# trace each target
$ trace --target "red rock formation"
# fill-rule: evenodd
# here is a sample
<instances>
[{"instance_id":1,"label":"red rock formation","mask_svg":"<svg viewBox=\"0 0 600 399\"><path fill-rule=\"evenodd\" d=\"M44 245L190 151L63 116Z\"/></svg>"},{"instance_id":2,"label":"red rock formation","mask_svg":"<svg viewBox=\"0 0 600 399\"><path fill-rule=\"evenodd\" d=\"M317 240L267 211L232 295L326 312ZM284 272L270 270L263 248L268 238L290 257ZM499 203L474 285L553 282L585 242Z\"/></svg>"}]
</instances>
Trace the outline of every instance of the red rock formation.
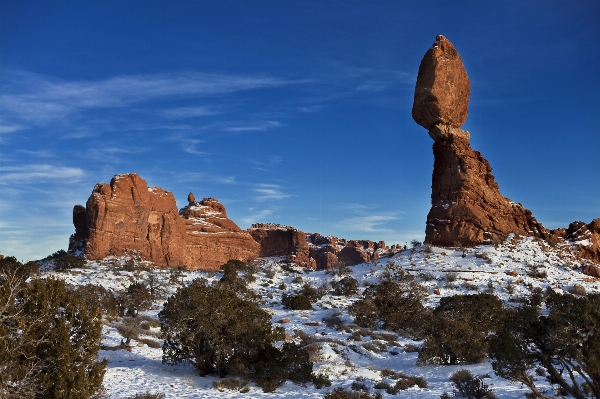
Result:
<instances>
[{"instance_id":1,"label":"red rock formation","mask_svg":"<svg viewBox=\"0 0 600 399\"><path fill-rule=\"evenodd\" d=\"M419 68L412 114L416 122L427 129L434 140L433 150L435 159L432 180L432 207L427 218L425 242L440 246L461 245L472 245L494 241L509 233L547 237L550 233L523 206L502 196L491 172L491 167L481 154L470 147L469 133L459 129L467 118L470 83L459 55L453 45L439 34L435 42L425 55Z\"/></svg>"},{"instance_id":2,"label":"red rock formation","mask_svg":"<svg viewBox=\"0 0 600 399\"><path fill-rule=\"evenodd\" d=\"M556 236L562 237L566 240L573 242L579 251L579 255L584 258L600 263L600 217L588 224L580 221L572 222L567 229L561 229L553 230L552 233Z\"/></svg>"},{"instance_id":3,"label":"red rock formation","mask_svg":"<svg viewBox=\"0 0 600 399\"><path fill-rule=\"evenodd\" d=\"M75 205L73 211L73 223L75 227L75 233L70 237L69 244L69 252L83 251L85 249L85 245L89 236L89 229L87 225L87 221L86 208L80 205Z\"/></svg>"},{"instance_id":4,"label":"red rock formation","mask_svg":"<svg viewBox=\"0 0 600 399\"><path fill-rule=\"evenodd\" d=\"M100 183L96 185L86 205L85 212L90 235L86 238L81 225L77 228L83 207L76 207L77 217L75 237L81 242L87 240L85 247L85 254L88 259L101 259L110 255L120 256L129 251L136 251L140 257L151 261L158 266L179 266L184 265L191 269L215 270L230 259L249 260L258 257L259 246L246 231L242 230L227 218L224 206L212 198L206 198L198 204L191 194L188 198L192 200L189 205L181 210L181 217L177 209L175 199L172 193L156 187L148 187L146 182L135 173L123 175L115 175L110 184Z\"/></svg>"},{"instance_id":5,"label":"red rock formation","mask_svg":"<svg viewBox=\"0 0 600 399\"><path fill-rule=\"evenodd\" d=\"M188 205L180 210L180 215L184 218L186 229L186 265L192 269L215 270L230 259L236 259L246 261L254 259L258 256L260 247L247 231L241 229L232 221L228 219L225 208L222 204L212 197L206 198L199 202L195 201L195 196L191 192L188 196Z\"/></svg>"},{"instance_id":6,"label":"red rock formation","mask_svg":"<svg viewBox=\"0 0 600 399\"><path fill-rule=\"evenodd\" d=\"M310 257L309 246L307 240L306 234L292 227L275 224L268 224L262 223L252 225L249 231L255 241L259 243L260 247L260 256L286 256L292 262L300 266L316 269L316 261Z\"/></svg>"},{"instance_id":7,"label":"red rock formation","mask_svg":"<svg viewBox=\"0 0 600 399\"><path fill-rule=\"evenodd\" d=\"M427 51L420 64L416 83L412 113L413 118L417 123L430 131L430 135L436 140L447 134L451 129L458 128L464 124L468 114L468 104L470 92L470 82L460 56L452 44L443 35L438 35L432 47ZM468 133L457 129L456 133L468 137Z\"/></svg>"}]
</instances>

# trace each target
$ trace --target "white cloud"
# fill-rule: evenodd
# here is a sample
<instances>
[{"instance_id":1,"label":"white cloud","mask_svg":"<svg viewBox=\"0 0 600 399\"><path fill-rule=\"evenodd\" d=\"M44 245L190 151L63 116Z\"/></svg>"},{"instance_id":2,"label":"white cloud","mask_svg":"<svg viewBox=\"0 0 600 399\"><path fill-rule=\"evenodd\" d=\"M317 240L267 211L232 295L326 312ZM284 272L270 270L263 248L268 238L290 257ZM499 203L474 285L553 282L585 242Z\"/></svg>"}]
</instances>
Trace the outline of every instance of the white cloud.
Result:
<instances>
[{"instance_id":1,"label":"white cloud","mask_svg":"<svg viewBox=\"0 0 600 399\"><path fill-rule=\"evenodd\" d=\"M399 218L393 214L388 214L386 215L369 215L346 218L336 224L339 229L346 231L373 233L394 233L393 229L379 227Z\"/></svg>"},{"instance_id":2,"label":"white cloud","mask_svg":"<svg viewBox=\"0 0 600 399\"><path fill-rule=\"evenodd\" d=\"M213 96L248 90L277 87L301 82L276 77L212 74L196 72L155 74L151 75L125 75L97 81L62 81L24 72L2 71L11 78L5 80L11 82L0 97L5 113L15 118L38 124L44 124L84 109L123 107L158 99ZM209 110L201 107L166 110L174 117L180 117L206 115ZM20 126L12 123L7 125L9 130Z\"/></svg>"},{"instance_id":3,"label":"white cloud","mask_svg":"<svg viewBox=\"0 0 600 399\"><path fill-rule=\"evenodd\" d=\"M169 118L176 119L181 119L197 117L202 116L215 115L219 113L211 109L204 107L198 106L200 107L183 107L168 109L161 112L164 116Z\"/></svg>"},{"instance_id":4,"label":"white cloud","mask_svg":"<svg viewBox=\"0 0 600 399\"><path fill-rule=\"evenodd\" d=\"M274 211L265 209L266 210L255 211L253 208L249 210L254 212L240 219L244 224L245 225L249 226L255 223L265 223L267 222L266 218L272 215Z\"/></svg>"},{"instance_id":5,"label":"white cloud","mask_svg":"<svg viewBox=\"0 0 600 399\"><path fill-rule=\"evenodd\" d=\"M200 140L192 139L188 139L186 140L182 140L182 148L184 152L197 156L205 156L210 155L210 153L198 150L196 146L204 141Z\"/></svg>"},{"instance_id":6,"label":"white cloud","mask_svg":"<svg viewBox=\"0 0 600 399\"><path fill-rule=\"evenodd\" d=\"M269 184L259 184L253 191L259 194L253 198L260 202L271 200L280 200L291 197L291 194L286 194L281 191L281 186L277 185Z\"/></svg>"},{"instance_id":7,"label":"white cloud","mask_svg":"<svg viewBox=\"0 0 600 399\"><path fill-rule=\"evenodd\" d=\"M84 177L85 173L82 169L45 164L30 164L32 165L8 166L0 167L0 184L5 183L28 183L32 180L38 182L46 180L66 180L77 181Z\"/></svg>"},{"instance_id":8,"label":"white cloud","mask_svg":"<svg viewBox=\"0 0 600 399\"><path fill-rule=\"evenodd\" d=\"M270 129L277 128L283 126L281 122L275 121L258 121L256 122L251 122L235 125L225 127L225 131L236 132L259 131L265 131Z\"/></svg>"}]
</instances>

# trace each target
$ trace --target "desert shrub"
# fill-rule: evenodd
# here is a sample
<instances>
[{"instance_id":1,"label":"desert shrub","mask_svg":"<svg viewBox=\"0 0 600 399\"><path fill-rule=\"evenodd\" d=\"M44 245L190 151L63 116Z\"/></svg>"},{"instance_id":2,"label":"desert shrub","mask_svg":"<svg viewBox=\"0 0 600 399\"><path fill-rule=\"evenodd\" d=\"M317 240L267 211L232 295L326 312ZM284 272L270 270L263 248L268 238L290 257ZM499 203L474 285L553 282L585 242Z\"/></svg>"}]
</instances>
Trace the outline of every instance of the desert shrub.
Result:
<instances>
[{"instance_id":1,"label":"desert shrub","mask_svg":"<svg viewBox=\"0 0 600 399\"><path fill-rule=\"evenodd\" d=\"M118 308L116 299L111 291L108 290L102 286L97 284L88 284L84 285L80 285L68 287L68 288L81 304L89 308L93 308L100 307L103 313L109 316L114 317L118 316Z\"/></svg>"},{"instance_id":2,"label":"desert shrub","mask_svg":"<svg viewBox=\"0 0 600 399\"><path fill-rule=\"evenodd\" d=\"M144 311L149 309L152 303L152 297L150 292L145 284L135 282L128 287L126 292L127 296L127 300L126 304L127 310L126 314L129 316L137 316L139 311Z\"/></svg>"},{"instance_id":3,"label":"desert shrub","mask_svg":"<svg viewBox=\"0 0 600 399\"><path fill-rule=\"evenodd\" d=\"M350 276L347 276L338 281L332 281L331 284L333 291L334 295L341 296L349 296L353 295L357 292L359 284L357 280Z\"/></svg>"},{"instance_id":4,"label":"desert shrub","mask_svg":"<svg viewBox=\"0 0 600 399\"><path fill-rule=\"evenodd\" d=\"M156 349L161 348L162 346L160 342L154 339L148 338L139 338L138 340L139 342L147 345L148 347Z\"/></svg>"},{"instance_id":5,"label":"desert shrub","mask_svg":"<svg viewBox=\"0 0 600 399\"><path fill-rule=\"evenodd\" d=\"M556 385L566 394L581 399L589 396L600 397L600 294L588 295L584 297L556 294L550 290L547 294L546 303L546 314L542 314L539 307L526 303L507 317L503 326L492 340L490 347L490 356L494 359L492 366L496 374L503 378L524 384L531 390L533 397L541 397L532 370L540 367L545 369L545 377L551 384Z\"/></svg>"},{"instance_id":6,"label":"desert shrub","mask_svg":"<svg viewBox=\"0 0 600 399\"><path fill-rule=\"evenodd\" d=\"M410 241L412 248L420 247L422 244L423 243L415 239L414 239Z\"/></svg>"},{"instance_id":7,"label":"desert shrub","mask_svg":"<svg viewBox=\"0 0 600 399\"><path fill-rule=\"evenodd\" d=\"M86 266L86 262L84 258L77 256L73 254L70 254L63 250L59 250L54 253L45 259L52 261L55 270L60 272L75 268L83 268Z\"/></svg>"},{"instance_id":8,"label":"desert shrub","mask_svg":"<svg viewBox=\"0 0 600 399\"><path fill-rule=\"evenodd\" d=\"M44 397L59 398L88 398L101 391L106 361L98 361L97 356L102 336L101 313L99 307L92 307L81 303L72 292L68 290L64 281L52 278L44 279L36 279L26 282L14 273L0 273L0 356L2 360L0 368L0 396L11 398Z\"/></svg>"},{"instance_id":9,"label":"desert shrub","mask_svg":"<svg viewBox=\"0 0 600 399\"><path fill-rule=\"evenodd\" d=\"M138 393L134 395L130 396L129 396L125 399L162 399L166 398L164 393L156 392L146 392L144 393Z\"/></svg>"},{"instance_id":10,"label":"desert shrub","mask_svg":"<svg viewBox=\"0 0 600 399\"><path fill-rule=\"evenodd\" d=\"M39 273L39 263L31 261L24 264L20 262L13 256L7 256L0 260L0 273L16 274L15 276L23 280L25 280L30 277Z\"/></svg>"},{"instance_id":11,"label":"desert shrub","mask_svg":"<svg viewBox=\"0 0 600 399\"><path fill-rule=\"evenodd\" d=\"M421 388L428 388L428 383L424 378L420 376L410 376L404 375L398 379L398 380L392 387L387 390L387 393L391 394L396 395L399 391L408 389L414 387L415 385Z\"/></svg>"},{"instance_id":12,"label":"desert shrub","mask_svg":"<svg viewBox=\"0 0 600 399\"><path fill-rule=\"evenodd\" d=\"M274 389L287 379L305 382L310 381L312 368L307 349L286 342L279 348L274 348L273 343L284 338L283 328L272 328L270 314L260 308L256 299L245 298L221 283L209 285L205 279L196 279L190 286L181 288L168 299L159 315L164 339L163 352L163 362L170 364L191 363L203 376L209 373L215 373L220 377L230 375L253 379L266 391Z\"/></svg>"},{"instance_id":13,"label":"desert shrub","mask_svg":"<svg viewBox=\"0 0 600 399\"><path fill-rule=\"evenodd\" d=\"M224 378L217 381L213 381L212 386L220 391L226 390L238 391L242 390L246 386L248 382L247 380L242 380L235 378Z\"/></svg>"},{"instance_id":14,"label":"desert shrub","mask_svg":"<svg viewBox=\"0 0 600 399\"><path fill-rule=\"evenodd\" d=\"M314 383L315 388L320 389L326 386L331 386L331 381L328 375L321 373L317 373L319 374L313 374L312 379L313 385Z\"/></svg>"},{"instance_id":15,"label":"desert shrub","mask_svg":"<svg viewBox=\"0 0 600 399\"><path fill-rule=\"evenodd\" d=\"M294 310L313 310L312 305L318 298L318 290L307 283L302 287L303 288L294 295L282 294L282 303L284 306L286 308Z\"/></svg>"},{"instance_id":16,"label":"desert shrub","mask_svg":"<svg viewBox=\"0 0 600 399\"><path fill-rule=\"evenodd\" d=\"M341 387L337 387L333 391L329 391L324 395L323 399L383 399L382 395L378 392L371 396L368 392L352 391L348 391Z\"/></svg>"},{"instance_id":17,"label":"desert shrub","mask_svg":"<svg viewBox=\"0 0 600 399\"><path fill-rule=\"evenodd\" d=\"M455 387L454 393L462 397L469 399L496 399L496 396L486 383L483 382L483 377L479 375L474 375L468 370L462 369L453 373L450 378Z\"/></svg>"},{"instance_id":18,"label":"desert shrub","mask_svg":"<svg viewBox=\"0 0 600 399\"><path fill-rule=\"evenodd\" d=\"M357 324L363 327L373 328L378 327L396 331L400 330L411 331L416 328L421 317L426 313L421 301L426 296L426 289L412 279L412 277L401 270L388 271L383 272L384 280L379 284L368 287L363 294L363 298L349 307L349 313L354 317Z\"/></svg>"},{"instance_id":19,"label":"desert shrub","mask_svg":"<svg viewBox=\"0 0 600 399\"><path fill-rule=\"evenodd\" d=\"M365 382L356 380L358 381L353 381L350 387L352 389L350 390L356 391L365 392L368 394L370 391L369 387L367 386Z\"/></svg>"},{"instance_id":20,"label":"desert shrub","mask_svg":"<svg viewBox=\"0 0 600 399\"><path fill-rule=\"evenodd\" d=\"M339 276L343 276L347 274L351 274L352 273L352 269L348 267L345 263L341 261L337 261L328 267L327 273L330 274Z\"/></svg>"},{"instance_id":21,"label":"desert shrub","mask_svg":"<svg viewBox=\"0 0 600 399\"><path fill-rule=\"evenodd\" d=\"M438 306L425 320L422 331L425 341L419 355L417 363L421 365L428 364L440 364L451 365L463 362L472 363L481 362L486 358L488 351L487 335L498 330L502 324L505 313L501 301L496 297L490 294L477 294L475 295L458 295L442 298Z\"/></svg>"},{"instance_id":22,"label":"desert shrub","mask_svg":"<svg viewBox=\"0 0 600 399\"><path fill-rule=\"evenodd\" d=\"M142 329L140 321L137 317L124 317L121 323L117 324L116 327L117 331L126 339L125 345L130 345L131 339L138 340L140 334L146 332Z\"/></svg>"}]
</instances>

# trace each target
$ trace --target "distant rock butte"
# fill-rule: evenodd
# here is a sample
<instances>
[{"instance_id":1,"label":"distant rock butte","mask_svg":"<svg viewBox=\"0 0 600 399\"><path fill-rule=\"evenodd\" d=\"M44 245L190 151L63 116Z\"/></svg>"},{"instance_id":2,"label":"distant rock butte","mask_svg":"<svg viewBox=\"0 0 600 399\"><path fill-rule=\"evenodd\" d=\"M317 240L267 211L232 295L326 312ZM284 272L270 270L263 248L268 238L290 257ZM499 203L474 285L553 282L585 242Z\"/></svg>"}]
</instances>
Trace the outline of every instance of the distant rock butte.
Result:
<instances>
[{"instance_id":1,"label":"distant rock butte","mask_svg":"<svg viewBox=\"0 0 600 399\"><path fill-rule=\"evenodd\" d=\"M340 259L348 265L362 263L378 256L377 249L386 247L383 242L378 244L368 241L349 241L324 237L318 245L310 241L311 236L292 227L273 224L256 224L247 230L243 230L227 217L226 209L217 199L209 197L197 202L192 192L188 196L188 205L177 211L175 198L172 193L157 187L148 187L146 181L134 173L114 175L110 183L97 183L85 206L76 205L73 210L75 233L71 236L69 248L71 252L82 251L89 260L100 259L113 255L135 254L144 259L151 261L157 266L185 266L189 269L216 270L230 259L249 261L261 256L282 256L287 261L308 268L328 268ZM327 253L323 262L321 253Z\"/></svg>"}]
</instances>

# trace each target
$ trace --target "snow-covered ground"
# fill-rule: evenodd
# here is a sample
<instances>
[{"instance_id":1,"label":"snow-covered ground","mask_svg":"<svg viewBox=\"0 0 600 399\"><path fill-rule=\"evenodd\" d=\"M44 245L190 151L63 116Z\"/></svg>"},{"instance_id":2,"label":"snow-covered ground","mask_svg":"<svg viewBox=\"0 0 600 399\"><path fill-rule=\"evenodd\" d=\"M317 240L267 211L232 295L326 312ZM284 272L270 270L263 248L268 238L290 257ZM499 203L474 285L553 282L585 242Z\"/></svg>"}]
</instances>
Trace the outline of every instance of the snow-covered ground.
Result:
<instances>
[{"instance_id":1,"label":"snow-covered ground","mask_svg":"<svg viewBox=\"0 0 600 399\"><path fill-rule=\"evenodd\" d=\"M252 383L248 393L214 389L212 383L219 380L215 376L201 377L189 365L171 366L161 363L162 350L134 340L132 350L101 350L98 356L109 360L104 381L105 386L113 398L123 398L148 391L161 392L168 398L217 398L258 397L281 398L322 398L326 390L342 386L347 388L358 379L373 391L373 385L380 380L394 382L380 374L384 368L426 378L429 388L412 387L393 396L400 398L438 398L444 392L454 390L448 377L458 369L467 368L474 374L490 376L484 380L499 398L521 398L528 392L526 388L495 376L489 361L479 365L416 367L417 354L414 349L420 342L383 331L378 331L357 341L351 338L352 332L328 327L322 319L334 316L341 318L346 326L353 323L347 307L360 298L359 294L350 297L325 295L313 307L313 311L296 311L284 309L281 303L281 295L302 287L306 282L317 288L340 278L322 271L307 271L300 269L293 271L279 258L262 258L257 261L259 271L249 287L262 296L264 309L272 314L273 324L284 327L291 340L307 334L319 350L313 353L316 371L326 374L333 380L330 388L316 389L311 382L304 387L288 382L273 393L265 393ZM583 286L588 293L600 293L600 281L581 274L581 267L586 263L575 256L568 244L551 247L543 240L511 237L504 244L455 249L420 246L374 262L350 267L352 276L360 282L359 291L364 291L366 284L375 284L385 267L392 264L414 275L416 279L428 288L429 295L425 300L426 306L435 306L441 297L463 293L492 292L506 302L517 306L518 299L536 287L551 288L558 292L570 292L575 284ZM125 271L116 269L115 265L125 259L107 259L103 261L90 261L87 268L58 273L48 271L44 273L59 276L72 284L98 284L121 293L134 281L147 282L150 272L143 270ZM109 321L104 322L104 345L117 346L123 338ZM178 280L186 284L199 276L212 280L221 278L221 273L185 272ZM169 270L155 268L153 277L165 283L174 277ZM155 318L162 305L157 302L145 315ZM176 285L171 283L166 288L168 292L174 292ZM147 336L157 341L158 331L155 327L153 337ZM380 390L385 398L391 396Z\"/></svg>"}]
</instances>

